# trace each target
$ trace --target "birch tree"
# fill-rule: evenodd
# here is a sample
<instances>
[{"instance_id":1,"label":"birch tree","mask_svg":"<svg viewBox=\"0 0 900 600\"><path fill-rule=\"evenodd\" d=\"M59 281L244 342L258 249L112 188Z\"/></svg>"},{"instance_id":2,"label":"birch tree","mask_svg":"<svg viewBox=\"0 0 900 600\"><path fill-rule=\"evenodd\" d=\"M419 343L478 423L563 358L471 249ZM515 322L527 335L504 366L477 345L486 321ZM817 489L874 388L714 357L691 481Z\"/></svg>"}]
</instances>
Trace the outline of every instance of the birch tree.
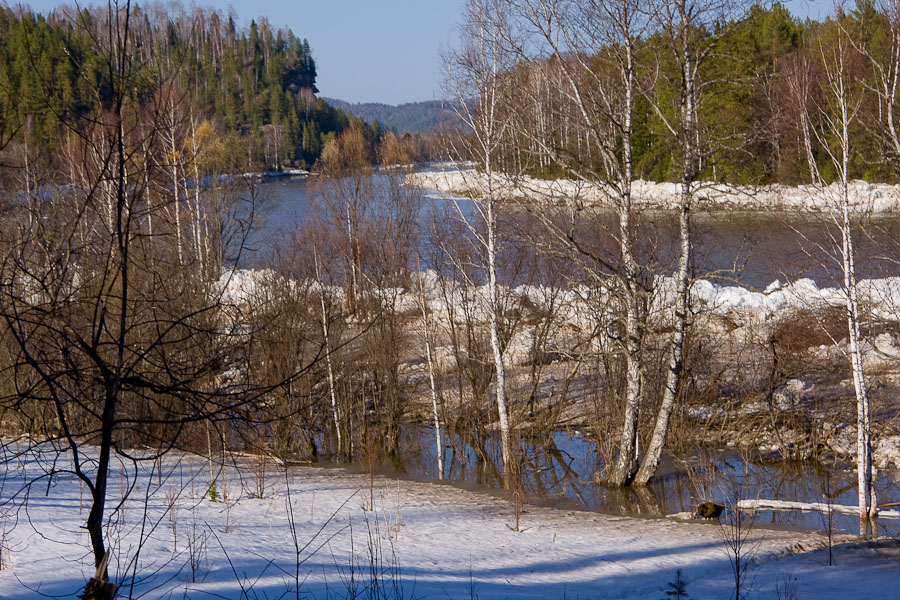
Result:
<instances>
[{"instance_id":1,"label":"birch tree","mask_svg":"<svg viewBox=\"0 0 900 600\"><path fill-rule=\"evenodd\" d=\"M438 479L442 480L444 475L443 448L439 412L437 387L435 380L435 366L432 351L431 326L428 315L429 311L425 293L425 285L423 273L419 269L417 285L419 306L422 316L423 339L426 355L426 365L428 372L429 387L432 401L432 413L436 450L436 455Z\"/></svg>"},{"instance_id":2,"label":"birch tree","mask_svg":"<svg viewBox=\"0 0 900 600\"><path fill-rule=\"evenodd\" d=\"M516 23L503 30L503 42L520 63L526 85L519 85L507 112L518 116L514 123L517 160L542 169L552 164L569 176L598 188L616 210L617 226L613 233L619 254L614 261L598 253L579 235L576 223L588 208L580 196L564 198L568 211L565 220L536 206L533 212L549 231L553 241L571 250L575 260L597 287L610 290L617 308L608 329L622 332L614 336L625 359L625 385L623 422L615 464L611 468L607 482L620 486L631 482L638 461L637 426L643 391L644 368L643 352L650 278L636 257L632 199L634 172L632 144L634 104L637 93L635 43L645 30L646 20L635 0L593 0L585 2L566 0L524 0L507 3ZM534 190L523 189L525 197L537 197Z\"/></svg>"},{"instance_id":3,"label":"birch tree","mask_svg":"<svg viewBox=\"0 0 900 600\"><path fill-rule=\"evenodd\" d=\"M720 81L707 76L703 69L714 54L719 40L741 20L742 3L726 0L655 0L650 2L648 12L671 59L675 63L674 79L670 84L676 98L674 106L665 106L665 100L657 95L661 86L655 85L644 93L673 139L680 157L680 192L678 205L679 229L679 257L674 278L673 327L668 350L669 355L664 390L648 447L634 480L635 484L646 484L655 473L667 439L670 419L680 393L684 361L685 336L690 316L690 290L693 274L693 256L692 213L704 158L712 155L716 148L715 140L711 139L701 120L701 108L704 101L711 97Z\"/></svg>"},{"instance_id":4,"label":"birch tree","mask_svg":"<svg viewBox=\"0 0 900 600\"><path fill-rule=\"evenodd\" d=\"M864 84L860 70L860 56L848 30L848 19L838 7L832 23L813 42L813 52L821 67L821 75L817 83L819 93L808 96L803 106L807 128L804 135L830 164L835 175L835 182L830 186L818 168L812 167L814 192L828 201L831 218L840 234L835 258L839 265L841 276L840 286L844 296L848 338L846 350L857 408L857 477L860 535L873 533L877 509L874 501L871 423L869 404L869 393L865 376L861 346L861 315L856 274L853 227L855 209L851 204L850 191L851 163L857 152L853 135L864 99Z\"/></svg>"},{"instance_id":5,"label":"birch tree","mask_svg":"<svg viewBox=\"0 0 900 600\"><path fill-rule=\"evenodd\" d=\"M577 222L587 207L579 197L551 197L548 205L566 201L570 219L567 223L541 206L533 211L548 227L554 240L572 249L578 265L589 273L598 289L610 290L611 324L603 324L625 359L623 427L608 481L615 485L646 484L655 472L666 441L671 414L680 391L686 330L689 319L689 290L693 274L691 214L704 159L716 149L701 122L701 104L714 94L720 81L712 79L705 68L723 36L740 22L740 3L723 0L659 0L650 3L627 0L594 0L580 3L570 0L508 0L502 5L507 14L491 32L501 36L501 43L519 64L509 77L516 82L506 113L519 115L513 123L517 147L511 150L516 166L557 167L561 174L590 185L616 208L617 226L613 233L619 253L613 260L578 239ZM679 254L672 285L671 332L666 380L649 447L639 465L638 427L640 407L646 403L644 347L653 276L636 258L633 203L635 103L638 95L645 97L670 135L675 156L680 161ZM524 190L523 196L536 196L536 190Z\"/></svg>"},{"instance_id":6,"label":"birch tree","mask_svg":"<svg viewBox=\"0 0 900 600\"><path fill-rule=\"evenodd\" d=\"M469 232L484 254L484 270L488 295L486 308L488 315L495 381L494 390L498 417L505 475L509 473L512 450L506 388L506 367L500 330L501 308L498 277L498 208L509 188L499 162L510 117L502 112L502 96L506 82L504 78L510 67L510 56L506 53L499 34L503 27L505 11L502 0L467 0L462 36L462 47L447 56L448 85L456 100L455 106L460 120L472 131L471 135L455 137L448 146L456 159L470 158L477 164L478 178L469 187L474 190L472 200L482 229L459 209L459 217L467 223Z\"/></svg>"},{"instance_id":7,"label":"birch tree","mask_svg":"<svg viewBox=\"0 0 900 600\"><path fill-rule=\"evenodd\" d=\"M365 283L362 271L362 247L364 243L360 236L366 214L370 211L373 200L372 177L374 171L369 153L369 145L361 126L354 125L327 142L323 150L320 165L326 178L318 184L318 193L326 202L334 223L342 223L345 237L343 244L346 296L349 313L355 312L365 293Z\"/></svg>"},{"instance_id":8,"label":"birch tree","mask_svg":"<svg viewBox=\"0 0 900 600\"><path fill-rule=\"evenodd\" d=\"M314 246L314 265L316 280L321 289L319 296L321 312L321 323L325 353L329 396L336 441L337 455L349 456L349 451L342 442L341 423L336 391L334 371L332 360L332 345L329 338L329 319L325 300L326 292L326 286L320 275L318 254Z\"/></svg>"}]
</instances>

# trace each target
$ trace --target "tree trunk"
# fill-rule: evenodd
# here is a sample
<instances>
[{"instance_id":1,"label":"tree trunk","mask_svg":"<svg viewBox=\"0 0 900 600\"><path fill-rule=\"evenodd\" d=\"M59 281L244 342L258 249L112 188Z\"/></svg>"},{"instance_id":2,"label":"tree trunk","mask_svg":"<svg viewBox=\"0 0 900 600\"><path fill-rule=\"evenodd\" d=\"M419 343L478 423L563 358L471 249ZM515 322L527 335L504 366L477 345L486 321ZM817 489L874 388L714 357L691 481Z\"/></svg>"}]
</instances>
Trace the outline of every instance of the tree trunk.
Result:
<instances>
[{"instance_id":1,"label":"tree trunk","mask_svg":"<svg viewBox=\"0 0 900 600\"><path fill-rule=\"evenodd\" d=\"M634 481L637 485L646 485L655 474L666 442L670 419L680 390L683 365L684 344L689 300L691 249L689 183L683 182L680 222L681 253L676 281L676 293L674 313L675 326L670 343L670 353L666 376L665 388L650 442Z\"/></svg>"},{"instance_id":2,"label":"tree trunk","mask_svg":"<svg viewBox=\"0 0 900 600\"><path fill-rule=\"evenodd\" d=\"M326 365L331 406L337 446L337 452L338 456L344 455L345 451L342 438L339 413L336 396L335 385L335 381L331 356L331 349L326 306L324 297L325 295L324 285L320 277L317 253L314 248L314 257L316 276L316 280L322 288L320 292L321 320L325 350ZM349 457L349 451L345 454Z\"/></svg>"},{"instance_id":3,"label":"tree trunk","mask_svg":"<svg viewBox=\"0 0 900 600\"><path fill-rule=\"evenodd\" d=\"M616 463L608 482L618 486L627 485L634 476L638 457L637 437L639 413L643 397L642 392L644 368L642 356L645 315L643 308L643 292L639 278L639 269L634 254L631 229L633 164L632 141L634 94L634 74L632 40L628 36L626 46L626 61L624 70L625 90L623 158L623 170L620 184L619 216L619 243L624 269L621 277L626 315L625 320L624 346L626 365L626 389L623 431Z\"/></svg>"},{"instance_id":4,"label":"tree trunk","mask_svg":"<svg viewBox=\"0 0 900 600\"><path fill-rule=\"evenodd\" d=\"M670 353L666 376L666 383L650 442L635 480L635 484L646 485L656 472L662 452L665 446L671 415L680 392L683 364L685 333L688 319L690 283L692 261L691 210L693 186L699 169L699 134L696 91L696 66L689 36L685 34L681 43L682 73L682 93L680 142L683 154L681 192L679 211L679 226L680 254L675 284L674 327L669 345ZM681 27L689 28L689 17L682 9L681 16Z\"/></svg>"},{"instance_id":5,"label":"tree trunk","mask_svg":"<svg viewBox=\"0 0 900 600\"><path fill-rule=\"evenodd\" d=\"M434 432L435 437L438 479L442 481L444 472L443 459L443 448L438 407L438 399L434 373L434 364L430 340L429 325L426 302L425 298L423 278L420 270L419 272L419 288L420 304L422 315L425 347L427 364L432 401Z\"/></svg>"},{"instance_id":6,"label":"tree trunk","mask_svg":"<svg viewBox=\"0 0 900 600\"><path fill-rule=\"evenodd\" d=\"M506 481L510 472L512 453L509 422L505 391L505 367L499 329L499 313L500 307L497 276L496 259L496 216L494 212L494 206L493 191L489 191L489 197L486 208L487 230L488 280L489 292L490 334L495 370L495 394L499 420L505 479Z\"/></svg>"}]
</instances>

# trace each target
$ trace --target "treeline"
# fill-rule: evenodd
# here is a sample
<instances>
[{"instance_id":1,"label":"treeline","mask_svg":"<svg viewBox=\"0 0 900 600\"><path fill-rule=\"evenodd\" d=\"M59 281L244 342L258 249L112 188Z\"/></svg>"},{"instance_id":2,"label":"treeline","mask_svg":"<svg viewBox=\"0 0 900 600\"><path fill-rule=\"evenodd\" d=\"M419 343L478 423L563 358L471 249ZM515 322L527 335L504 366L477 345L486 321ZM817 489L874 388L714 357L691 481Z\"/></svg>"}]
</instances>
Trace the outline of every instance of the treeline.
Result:
<instances>
[{"instance_id":1,"label":"treeline","mask_svg":"<svg viewBox=\"0 0 900 600\"><path fill-rule=\"evenodd\" d=\"M780 183L795 184L810 182L817 171L828 182L837 177L824 144L811 143L803 128L823 129L825 122L804 122L803 111L827 103L822 57L837 50L839 31L847 32L858 49L847 67L853 69L859 94L852 133L860 149L850 165L852 179L895 182L898 175L887 158L897 153L885 143L879 118L887 109L878 64L888 65L893 31L889 15L870 0L860 0L853 11L839 11L823 22L796 19L783 4L755 5L737 19L706 25L691 32L708 52L696 66L697 76L705 82L700 92L699 118L704 130L696 133L700 140L717 140L703 149L699 178L738 184ZM615 77L619 66L609 63L602 52L594 57L548 51L542 59L512 62L505 66L508 98L503 103L528 130L542 132L538 137L510 136L505 144L506 170L521 170L540 177L573 177L546 149L565 148L583 164L593 162L596 168L603 170L601 153L590 154L597 141L591 138L609 134L578 127L582 119L574 99L567 96L567 75L580 60L592 61L596 86ZM682 156L665 122L675 119L683 65L673 60L666 31L651 29L635 40L633 60L635 92L631 129L634 177L656 181L679 181ZM599 112L614 108L598 107Z\"/></svg>"},{"instance_id":2,"label":"treeline","mask_svg":"<svg viewBox=\"0 0 900 600\"><path fill-rule=\"evenodd\" d=\"M392 107L377 104L353 105L316 98L316 66L308 42L286 29L275 29L264 17L239 30L234 15L208 8L150 5L133 10L131 56L140 65L131 92L148 104L164 85L175 88L178 101L171 107L198 121L209 119L221 139L234 138L230 169L237 171L313 166L330 138L354 120L367 132L374 155L384 129L417 133L451 128L450 114L433 101ZM797 82L821 80L816 58L825 38L833 38L837 21L854 32L853 37L875 57L889 51L892 32L888 17L870 0L862 0L855 9L821 23L796 19L780 2L769 7L755 6L740 20L694 32L715 42L702 66L706 87L701 117L719 146L708 149L701 166L701 178L736 183L801 183L810 180L810 163L803 132ZM9 7L0 9L0 132L15 141L9 150L20 157L24 146L36 159L51 160L67 124L73 126L97 104L109 109L110 84L93 40L103 40L101 9L58 8L47 16ZM641 37L635 50L635 72L641 91L635 100L632 142L636 177L656 181L677 180L680 157L650 97L667 106L682 74L665 49L665 37L657 31ZM577 153L591 148L590 131L580 131L559 90L564 88L558 60L576 60L564 54L541 63L542 77L534 77L535 64L510 66L507 72L521 118L538 121L546 135L559 136ZM854 179L893 181L897 176L883 158L894 150L883 144L877 127L860 126L855 133L865 149L851 166ZM540 148L540 140L509 139L506 160L534 175L552 177L571 175ZM812 160L827 180L834 177L828 158L820 149L812 148ZM858 110L873 115L884 107L874 91L861 102ZM869 89L879 89L878 75L868 61L859 57L856 68L867 71ZM428 137L417 140L425 159L441 155ZM817 102L814 92L806 101Z\"/></svg>"},{"instance_id":3,"label":"treeline","mask_svg":"<svg viewBox=\"0 0 900 600\"><path fill-rule=\"evenodd\" d=\"M452 131L461 126L457 112L449 102L435 100L400 104L395 106L381 103L352 103L337 99L323 98L329 105L342 110L348 114L356 116L367 122L377 121L382 127L397 133L438 133Z\"/></svg>"},{"instance_id":4,"label":"treeline","mask_svg":"<svg viewBox=\"0 0 900 600\"><path fill-rule=\"evenodd\" d=\"M232 147L242 149L233 159L236 169L247 170L310 166L318 159L329 136L346 128L352 119L316 97L316 67L309 44L288 29L275 29L264 17L250 22L249 27L237 28L234 15L209 8L187 8L177 5L149 4L132 10L128 58L137 64L128 92L146 106L162 95L168 96L171 113L186 112L193 121L210 120L221 138L235 137ZM27 151L48 160L59 147L66 127L79 127L82 119L99 105L108 110L113 99L110 73L99 52L110 43L103 28L105 8L79 9L61 6L46 16L17 7L0 9L0 130L5 138L15 138L17 153L27 144Z\"/></svg>"}]
</instances>

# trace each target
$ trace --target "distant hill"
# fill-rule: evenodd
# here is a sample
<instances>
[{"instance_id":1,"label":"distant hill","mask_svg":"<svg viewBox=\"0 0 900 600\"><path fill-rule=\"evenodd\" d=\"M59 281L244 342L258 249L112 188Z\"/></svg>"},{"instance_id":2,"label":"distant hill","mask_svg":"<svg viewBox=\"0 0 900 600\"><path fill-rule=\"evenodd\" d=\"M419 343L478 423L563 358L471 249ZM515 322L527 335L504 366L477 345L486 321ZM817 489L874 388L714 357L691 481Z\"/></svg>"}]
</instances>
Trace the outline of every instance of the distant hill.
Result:
<instances>
[{"instance_id":1,"label":"distant hill","mask_svg":"<svg viewBox=\"0 0 900 600\"><path fill-rule=\"evenodd\" d=\"M454 128L458 125L459 120L453 111L450 103L442 101L426 101L401 104L396 106L379 103L350 103L342 100L329 98L321 98L332 107L356 116L367 122L378 121L385 128L400 133L418 133L435 132Z\"/></svg>"}]
</instances>

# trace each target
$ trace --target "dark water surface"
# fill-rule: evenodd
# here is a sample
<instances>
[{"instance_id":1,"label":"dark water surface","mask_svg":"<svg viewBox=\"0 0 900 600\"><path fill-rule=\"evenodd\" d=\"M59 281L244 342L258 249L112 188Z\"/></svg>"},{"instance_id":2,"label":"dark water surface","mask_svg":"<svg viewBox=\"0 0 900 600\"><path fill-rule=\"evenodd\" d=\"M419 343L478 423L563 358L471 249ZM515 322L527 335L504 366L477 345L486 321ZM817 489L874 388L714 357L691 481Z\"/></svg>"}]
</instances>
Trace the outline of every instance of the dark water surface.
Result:
<instances>
[{"instance_id":1,"label":"dark water surface","mask_svg":"<svg viewBox=\"0 0 900 600\"><path fill-rule=\"evenodd\" d=\"M856 474L850 469L808 461L787 463L748 459L727 451L704 451L683 462L667 458L660 475L645 490L613 489L600 485L604 465L597 441L585 434L558 431L540 439L522 441L523 486L530 503L616 514L652 516L694 510L698 502L712 499L726 505L738 498L825 502L828 495L835 504L856 505ZM840 272L836 260L840 236L827 215L775 212L695 212L695 273L706 275L718 283L763 289L773 281L809 277L821 287L835 286ZM312 180L286 179L260 184L264 221L254 240L262 257L280 236L289 235L314 215L331 209L318 197ZM444 436L444 481L490 493L502 493L499 444L493 436L476 442L470 436ZM875 216L857 225L855 235L858 278L900 277L900 215ZM434 481L438 479L433 430L412 424L403 430L399 456L382 457L379 472L410 479ZM677 215L658 211L640 214L636 226L642 259L660 273L671 273L677 256ZM420 245L434 244L429 234L441 220L457 220L460 211L471 220L476 213L471 201L459 200L459 209L441 194L424 191L416 205ZM615 259L615 241L608 232L616 230L612 213L600 213L578 225L589 240L593 231L596 253ZM756 518L759 524L823 529L823 516L817 512L760 511ZM891 472L877 477L878 503L900 500L900 490ZM506 215L509 231L522 232L526 212L513 208ZM835 528L853 533L859 529L857 516L835 515ZM900 521L881 519L882 533L900 535ZM507 251L522 251L524 245L508 242ZM373 210L385 199L376 197ZM519 283L510 275L507 283Z\"/></svg>"},{"instance_id":2,"label":"dark water surface","mask_svg":"<svg viewBox=\"0 0 900 600\"><path fill-rule=\"evenodd\" d=\"M598 482L604 468L597 441L590 436L575 432L556 431L541 439L521 441L523 488L529 503L565 509L595 511L607 514L651 517L680 512L694 512L699 502L712 500L727 506L740 499L755 499L824 502L830 497L833 504L857 505L855 472L839 465L826 465L813 461L768 461L743 458L731 450L704 450L684 461L665 456L658 476L645 488L622 489L608 487ZM475 441L444 434L444 482L485 493L502 494L502 460L497 436ZM381 455L377 470L384 475L421 481L438 481L434 430L422 425L410 425L404 429L400 442L401 454L389 457ZM753 521L762 526L791 527L818 530L825 529L824 514L816 512L760 510ZM878 474L876 489L879 504L900 500L900 488L892 471ZM859 525L858 516L833 513L834 530L857 534ZM900 536L900 520L882 518L879 523L879 533ZM363 469L359 464L350 468Z\"/></svg>"},{"instance_id":3,"label":"dark water surface","mask_svg":"<svg viewBox=\"0 0 900 600\"><path fill-rule=\"evenodd\" d=\"M721 284L742 285L761 290L777 279L783 282L803 277L811 278L821 287L833 287L841 279L838 258L840 235L827 214L741 211L697 211L694 217L695 251L695 273ZM285 178L259 184L262 223L250 242L262 256L275 240L296 230L314 214L320 214L329 209L316 191L314 179ZM861 279L900 276L900 215L875 215L858 224L855 231L857 277ZM672 273L677 257L678 222L675 212L647 211L636 218L637 239L643 261L655 272ZM459 219L455 203L436 192L424 190L416 204L420 246L434 246L432 235L435 223ZM615 240L609 232L615 231L614 214L602 211L581 222L579 229L597 253L615 262ZM538 225L521 209L512 207L506 211L505 224L511 236ZM385 203L387 175L375 175L375 200L369 210L377 212L379 203ZM463 214L471 220L475 214L472 201L457 200ZM505 244L509 253L521 252L526 244L513 241ZM523 281L507 281L516 285Z\"/></svg>"}]
</instances>

